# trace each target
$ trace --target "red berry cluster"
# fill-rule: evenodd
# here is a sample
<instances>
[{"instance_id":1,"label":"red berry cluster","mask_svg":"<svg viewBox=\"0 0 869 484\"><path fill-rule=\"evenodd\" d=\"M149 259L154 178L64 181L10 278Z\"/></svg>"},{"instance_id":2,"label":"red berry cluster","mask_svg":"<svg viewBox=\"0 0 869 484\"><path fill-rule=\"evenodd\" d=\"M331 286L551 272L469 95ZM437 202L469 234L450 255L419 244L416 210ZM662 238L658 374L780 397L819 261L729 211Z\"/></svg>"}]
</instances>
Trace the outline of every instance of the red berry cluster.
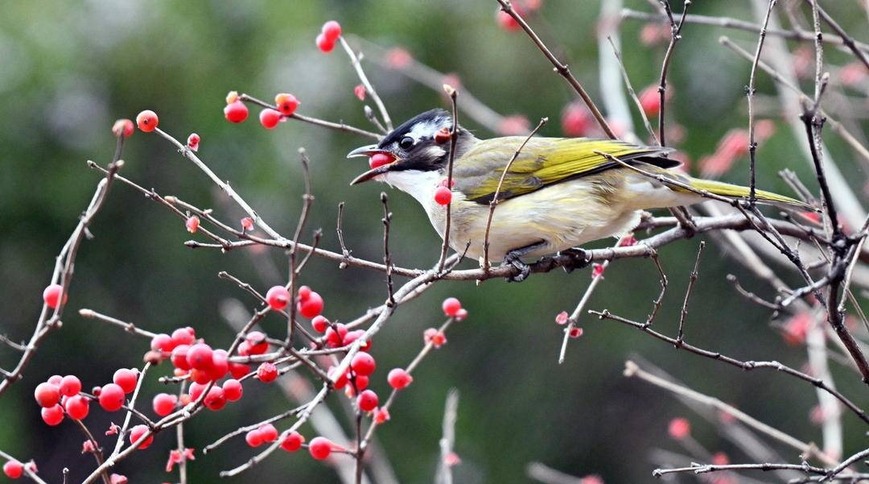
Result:
<instances>
[{"instance_id":1,"label":"red berry cluster","mask_svg":"<svg viewBox=\"0 0 869 484\"><path fill-rule=\"evenodd\" d=\"M332 20L328 21L322 26L321 31L316 38L315 42L318 49L325 53L331 52L342 33L342 29L340 25L337 21Z\"/></svg>"},{"instance_id":2,"label":"red berry cluster","mask_svg":"<svg viewBox=\"0 0 869 484\"><path fill-rule=\"evenodd\" d=\"M324 306L324 302L322 298L318 293L313 291L307 286L301 286L298 291L297 304L297 312L305 318L313 318L321 314Z\"/></svg>"},{"instance_id":3,"label":"red berry cluster","mask_svg":"<svg viewBox=\"0 0 869 484\"><path fill-rule=\"evenodd\" d=\"M222 409L227 403L239 400L242 396L243 390L239 380L251 371L249 365L230 361L226 350L213 348L202 340L197 341L193 327L177 328L171 335L163 333L156 335L152 340L149 361L167 359L172 363L176 377L190 380L189 392L179 399L173 395L162 393L155 396L152 402L154 412L161 417L173 412L179 403L183 405L199 399L210 385L214 383L203 398L203 403L205 407L215 411ZM269 350L269 345L264 334L252 330L238 346L238 355L243 356L261 355ZM225 378L221 385L217 383Z\"/></svg>"},{"instance_id":4,"label":"red berry cluster","mask_svg":"<svg viewBox=\"0 0 869 484\"><path fill-rule=\"evenodd\" d=\"M113 376L113 382L93 389L93 395L82 393L82 384L78 377L71 375L62 376L56 375L41 383L34 389L34 397L38 405L42 407L41 414L43 421L50 426L59 425L66 416L74 420L83 420L88 416L90 402L95 399L105 411L112 412L121 409L126 402L126 395L131 393L135 390L138 380L138 369L118 369Z\"/></svg>"}]
</instances>

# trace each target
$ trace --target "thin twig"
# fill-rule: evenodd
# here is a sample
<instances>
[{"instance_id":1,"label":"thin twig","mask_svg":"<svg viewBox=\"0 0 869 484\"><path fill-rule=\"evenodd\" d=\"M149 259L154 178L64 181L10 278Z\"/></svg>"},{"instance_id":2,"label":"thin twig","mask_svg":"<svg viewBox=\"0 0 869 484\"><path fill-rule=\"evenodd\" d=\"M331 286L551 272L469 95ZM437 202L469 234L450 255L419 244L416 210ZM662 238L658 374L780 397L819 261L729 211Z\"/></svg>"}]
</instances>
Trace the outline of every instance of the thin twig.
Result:
<instances>
[{"instance_id":1,"label":"thin twig","mask_svg":"<svg viewBox=\"0 0 869 484\"><path fill-rule=\"evenodd\" d=\"M748 110L749 136L749 151L750 165L749 204L753 206L756 202L756 153L757 149L756 134L756 129L754 115L754 97L756 93L755 85L757 69L767 32L769 22L776 0L769 0L766 13L758 35L758 41L751 67L748 86L746 92Z\"/></svg>"},{"instance_id":2,"label":"thin twig","mask_svg":"<svg viewBox=\"0 0 869 484\"><path fill-rule=\"evenodd\" d=\"M682 344L684 337L684 325L688 312L687 308L690 296L698 278L699 278L699 266L700 260L703 250L705 247L705 241L701 241L699 245L695 262L692 272L690 274L688 285L680 312L679 324L677 336L676 340L678 344Z\"/></svg>"},{"instance_id":3,"label":"thin twig","mask_svg":"<svg viewBox=\"0 0 869 484\"><path fill-rule=\"evenodd\" d=\"M743 361L715 352L703 349L684 342L677 346L677 340L656 331L644 324L613 314L608 310L599 311L590 310L589 314L595 315L600 319L612 320L640 330L655 338L699 356L723 362L746 371L761 368L773 369L795 377L827 392L836 398L865 423L869 424L869 416L863 410L842 394L820 379L799 371L775 361Z\"/></svg>"},{"instance_id":4,"label":"thin twig","mask_svg":"<svg viewBox=\"0 0 869 484\"><path fill-rule=\"evenodd\" d=\"M510 0L497 0L504 12L512 17L521 27L527 34L532 41L550 62L554 67L556 72L563 77L579 96L587 106L595 119L608 138L613 139L617 139L617 137L594 102L579 82L572 74L568 66L560 61L549 49L524 19L516 11L512 6Z\"/></svg>"}]
</instances>

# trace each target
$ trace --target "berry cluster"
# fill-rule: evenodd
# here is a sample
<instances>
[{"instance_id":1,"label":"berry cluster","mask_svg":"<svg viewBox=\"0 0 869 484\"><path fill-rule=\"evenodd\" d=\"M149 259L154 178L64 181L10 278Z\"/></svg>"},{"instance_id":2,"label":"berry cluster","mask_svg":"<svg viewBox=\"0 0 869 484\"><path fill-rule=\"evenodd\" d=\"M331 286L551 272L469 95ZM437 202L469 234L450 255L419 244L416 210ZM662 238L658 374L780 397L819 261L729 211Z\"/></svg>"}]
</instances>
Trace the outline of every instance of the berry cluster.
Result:
<instances>
[{"instance_id":1,"label":"berry cluster","mask_svg":"<svg viewBox=\"0 0 869 484\"><path fill-rule=\"evenodd\" d=\"M331 52L342 33L342 29L340 25L337 21L332 20L327 22L322 26L320 34L315 38L315 43L319 50L325 53Z\"/></svg>"}]
</instances>

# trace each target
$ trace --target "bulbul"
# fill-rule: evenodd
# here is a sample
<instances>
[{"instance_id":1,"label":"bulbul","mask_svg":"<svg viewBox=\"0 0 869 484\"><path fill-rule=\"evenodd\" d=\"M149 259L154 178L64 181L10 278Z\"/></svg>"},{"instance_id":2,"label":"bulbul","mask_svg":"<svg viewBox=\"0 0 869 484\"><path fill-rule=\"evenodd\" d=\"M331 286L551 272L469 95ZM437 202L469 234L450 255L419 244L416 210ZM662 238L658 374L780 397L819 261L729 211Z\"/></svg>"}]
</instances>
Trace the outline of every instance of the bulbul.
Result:
<instances>
[{"instance_id":1,"label":"bulbul","mask_svg":"<svg viewBox=\"0 0 869 484\"><path fill-rule=\"evenodd\" d=\"M481 258L487 241L489 260L513 263L574 248L590 241L628 233L638 224L643 210L695 204L709 199L695 192L658 180L625 166L615 159L649 173L695 189L730 198L749 198L750 188L714 181L694 178L670 170L681 163L666 157L670 149L635 145L617 140L512 136L481 140L464 128L458 127L452 173L449 244L454 250L473 258ZM447 207L435 202L434 192L446 182L451 143L452 115L441 109L434 109L418 115L394 129L377 144L358 148L346 155L374 157L373 168L354 179L351 185L373 180L384 182L409 194L422 205L436 231L443 237ZM755 190L757 202L807 209L807 205L797 200L766 191ZM497 190L497 201L486 241L486 225Z\"/></svg>"}]
</instances>

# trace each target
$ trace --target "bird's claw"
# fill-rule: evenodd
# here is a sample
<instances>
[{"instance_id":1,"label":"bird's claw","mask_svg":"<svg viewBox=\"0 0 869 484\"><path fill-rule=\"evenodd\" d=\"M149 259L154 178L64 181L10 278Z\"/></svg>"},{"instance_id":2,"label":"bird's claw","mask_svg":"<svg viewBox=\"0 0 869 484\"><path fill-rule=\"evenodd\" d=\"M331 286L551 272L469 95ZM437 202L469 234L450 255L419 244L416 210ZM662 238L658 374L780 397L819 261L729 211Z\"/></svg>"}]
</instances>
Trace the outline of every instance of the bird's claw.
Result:
<instances>
[{"instance_id":1,"label":"bird's claw","mask_svg":"<svg viewBox=\"0 0 869 484\"><path fill-rule=\"evenodd\" d=\"M560 264L565 272L569 273L576 269L586 267L590 261L589 255L585 250L575 247L561 251L556 254L556 257L560 259Z\"/></svg>"},{"instance_id":2,"label":"bird's claw","mask_svg":"<svg viewBox=\"0 0 869 484\"><path fill-rule=\"evenodd\" d=\"M506 278L508 282L520 282L526 279L531 274L530 266L522 261L518 255L508 253L501 266L511 267L518 270L519 273Z\"/></svg>"}]
</instances>

